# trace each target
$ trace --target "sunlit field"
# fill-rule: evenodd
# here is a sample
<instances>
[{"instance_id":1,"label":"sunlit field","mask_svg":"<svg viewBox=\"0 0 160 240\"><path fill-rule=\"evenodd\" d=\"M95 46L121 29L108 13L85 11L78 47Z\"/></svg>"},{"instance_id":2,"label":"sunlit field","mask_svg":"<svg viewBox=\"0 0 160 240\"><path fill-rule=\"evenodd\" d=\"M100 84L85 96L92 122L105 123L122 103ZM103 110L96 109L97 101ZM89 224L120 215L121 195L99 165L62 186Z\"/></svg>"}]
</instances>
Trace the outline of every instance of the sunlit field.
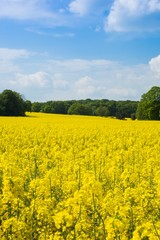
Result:
<instances>
[{"instance_id":1,"label":"sunlit field","mask_svg":"<svg viewBox=\"0 0 160 240\"><path fill-rule=\"evenodd\" d=\"M38 113L27 113L28 117L0 117L0 239L5 240L73 240L84 240L88 239L99 240L126 240L130 239L139 240L160 240L160 121L126 121L108 118L61 115L53 115Z\"/></svg>"}]
</instances>

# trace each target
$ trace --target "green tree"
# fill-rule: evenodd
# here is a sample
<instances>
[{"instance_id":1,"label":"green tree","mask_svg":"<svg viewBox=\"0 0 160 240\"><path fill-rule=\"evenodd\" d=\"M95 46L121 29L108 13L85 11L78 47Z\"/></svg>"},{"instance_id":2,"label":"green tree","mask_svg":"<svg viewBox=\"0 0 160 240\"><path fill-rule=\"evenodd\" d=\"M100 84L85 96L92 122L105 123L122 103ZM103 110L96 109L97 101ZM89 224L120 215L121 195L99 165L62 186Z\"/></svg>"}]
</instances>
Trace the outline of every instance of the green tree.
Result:
<instances>
[{"instance_id":1,"label":"green tree","mask_svg":"<svg viewBox=\"0 0 160 240\"><path fill-rule=\"evenodd\" d=\"M31 111L34 112L38 112L42 111L42 108L43 104L38 102L33 102L35 103L32 103Z\"/></svg>"},{"instance_id":2,"label":"green tree","mask_svg":"<svg viewBox=\"0 0 160 240\"><path fill-rule=\"evenodd\" d=\"M0 95L0 115L9 116L24 116L25 114L25 102L20 94L14 91L6 89Z\"/></svg>"},{"instance_id":3,"label":"green tree","mask_svg":"<svg viewBox=\"0 0 160 240\"><path fill-rule=\"evenodd\" d=\"M160 87L154 86L146 93L142 95L141 99L138 105L137 111L136 113L137 119L142 120L160 120Z\"/></svg>"},{"instance_id":4,"label":"green tree","mask_svg":"<svg viewBox=\"0 0 160 240\"><path fill-rule=\"evenodd\" d=\"M5 104L4 103L2 94L0 94L0 116L6 115L5 114Z\"/></svg>"},{"instance_id":5,"label":"green tree","mask_svg":"<svg viewBox=\"0 0 160 240\"><path fill-rule=\"evenodd\" d=\"M104 106L99 106L95 111L95 115L100 116L105 116L106 117L110 115L110 113L108 109L108 107Z\"/></svg>"},{"instance_id":6,"label":"green tree","mask_svg":"<svg viewBox=\"0 0 160 240\"><path fill-rule=\"evenodd\" d=\"M131 117L131 120L135 120L136 118L136 113L132 113L130 117Z\"/></svg>"},{"instance_id":7,"label":"green tree","mask_svg":"<svg viewBox=\"0 0 160 240\"><path fill-rule=\"evenodd\" d=\"M29 112L31 112L32 104L30 100L26 100L25 103L25 110Z\"/></svg>"},{"instance_id":8,"label":"green tree","mask_svg":"<svg viewBox=\"0 0 160 240\"><path fill-rule=\"evenodd\" d=\"M108 108L110 113L110 116L115 116L116 114L116 101L112 100L108 102L107 105Z\"/></svg>"},{"instance_id":9,"label":"green tree","mask_svg":"<svg viewBox=\"0 0 160 240\"><path fill-rule=\"evenodd\" d=\"M54 104L55 113L58 114L66 114L67 113L65 103L62 101L55 101Z\"/></svg>"},{"instance_id":10,"label":"green tree","mask_svg":"<svg viewBox=\"0 0 160 240\"><path fill-rule=\"evenodd\" d=\"M116 106L116 116L118 119L129 118L131 117L131 114L136 113L137 108L138 104L138 102L127 100L125 101L117 101Z\"/></svg>"},{"instance_id":11,"label":"green tree","mask_svg":"<svg viewBox=\"0 0 160 240\"><path fill-rule=\"evenodd\" d=\"M76 102L72 104L68 110L68 114L74 115L72 114L79 115L92 115L92 108L86 104L83 104Z\"/></svg>"}]
</instances>

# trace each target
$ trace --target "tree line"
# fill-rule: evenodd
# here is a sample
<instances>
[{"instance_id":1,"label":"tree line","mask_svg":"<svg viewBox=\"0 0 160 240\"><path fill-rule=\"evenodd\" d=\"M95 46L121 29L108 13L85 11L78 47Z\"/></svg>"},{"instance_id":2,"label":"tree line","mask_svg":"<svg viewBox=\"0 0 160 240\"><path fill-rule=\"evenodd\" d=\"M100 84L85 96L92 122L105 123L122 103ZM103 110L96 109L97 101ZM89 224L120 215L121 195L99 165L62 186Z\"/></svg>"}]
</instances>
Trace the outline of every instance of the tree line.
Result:
<instances>
[{"instance_id":1,"label":"tree line","mask_svg":"<svg viewBox=\"0 0 160 240\"><path fill-rule=\"evenodd\" d=\"M138 102L136 101L129 101L131 100L123 101L117 101L105 99L99 100L85 99L86 100L81 100L59 101L50 101L42 103L38 102L36 102L32 103L31 111L36 112L42 112L47 113L62 114L79 115L100 116L106 117L111 116L121 119L126 118L135 117L136 111L138 106Z\"/></svg>"},{"instance_id":2,"label":"tree line","mask_svg":"<svg viewBox=\"0 0 160 240\"><path fill-rule=\"evenodd\" d=\"M160 87L154 86L146 93L142 95L140 101L133 101L129 100L123 101L119 101L104 99L96 99L74 100L58 101L36 102L31 102L30 100L26 100L18 93L14 91L10 90L4 90L0 95L0 116L25 116L26 111L34 112L38 112L59 114L82 115L96 116L109 117L107 116L115 117L119 119L131 118L133 120L137 119L142 120L160 120Z\"/></svg>"}]
</instances>

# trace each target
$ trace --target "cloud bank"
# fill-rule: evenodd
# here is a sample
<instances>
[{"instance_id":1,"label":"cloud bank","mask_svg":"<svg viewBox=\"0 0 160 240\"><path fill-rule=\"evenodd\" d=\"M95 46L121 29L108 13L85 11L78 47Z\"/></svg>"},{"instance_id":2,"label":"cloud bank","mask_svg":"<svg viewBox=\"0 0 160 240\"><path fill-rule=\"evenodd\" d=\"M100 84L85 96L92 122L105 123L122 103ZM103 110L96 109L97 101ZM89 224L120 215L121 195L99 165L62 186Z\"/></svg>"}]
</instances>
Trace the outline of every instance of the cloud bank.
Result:
<instances>
[{"instance_id":1,"label":"cloud bank","mask_svg":"<svg viewBox=\"0 0 160 240\"><path fill-rule=\"evenodd\" d=\"M110 1L102 0L60 0L62 1L56 0L52 1L48 0L1 0L0 3L0 18L7 19L14 19L22 21L26 20L30 20L35 21L39 24L56 27L63 26L71 26L76 28L77 26L82 24L88 26L88 24L99 24L104 27L104 31L108 32L149 31L160 31L159 22L156 18L156 14L160 12L160 0L108 0Z\"/></svg>"},{"instance_id":2,"label":"cloud bank","mask_svg":"<svg viewBox=\"0 0 160 240\"><path fill-rule=\"evenodd\" d=\"M42 61L43 56L40 53L38 57L39 61L35 63L31 52L24 49L4 49L0 49L0 60L2 64L0 66L0 90L2 91L7 88L15 90L23 94L24 96L32 101L38 101L57 100L90 98L94 99L98 98L102 99L103 98L118 100L139 100L141 95L145 92L148 91L151 86L159 84L160 74L160 56L155 57L150 60L148 64L128 66L117 62L106 59L95 59L91 60L81 59L69 59L57 60L53 59Z\"/></svg>"}]
</instances>

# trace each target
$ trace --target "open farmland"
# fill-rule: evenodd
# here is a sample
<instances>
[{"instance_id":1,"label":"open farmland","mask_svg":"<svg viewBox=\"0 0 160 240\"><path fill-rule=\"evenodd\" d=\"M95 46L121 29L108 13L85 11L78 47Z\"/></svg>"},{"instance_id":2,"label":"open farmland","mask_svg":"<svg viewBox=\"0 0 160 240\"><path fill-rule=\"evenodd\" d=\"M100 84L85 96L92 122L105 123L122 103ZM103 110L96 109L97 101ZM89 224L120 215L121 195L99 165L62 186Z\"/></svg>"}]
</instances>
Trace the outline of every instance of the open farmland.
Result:
<instances>
[{"instance_id":1,"label":"open farmland","mask_svg":"<svg viewBox=\"0 0 160 240\"><path fill-rule=\"evenodd\" d=\"M5 240L53 240L73 239L80 240L90 239L99 240L126 240L130 239L139 240L160 240L160 121L124 121L106 118L75 116L55 115L32 113L27 117L14 117L10 118L0 117L0 207L0 239Z\"/></svg>"}]
</instances>

